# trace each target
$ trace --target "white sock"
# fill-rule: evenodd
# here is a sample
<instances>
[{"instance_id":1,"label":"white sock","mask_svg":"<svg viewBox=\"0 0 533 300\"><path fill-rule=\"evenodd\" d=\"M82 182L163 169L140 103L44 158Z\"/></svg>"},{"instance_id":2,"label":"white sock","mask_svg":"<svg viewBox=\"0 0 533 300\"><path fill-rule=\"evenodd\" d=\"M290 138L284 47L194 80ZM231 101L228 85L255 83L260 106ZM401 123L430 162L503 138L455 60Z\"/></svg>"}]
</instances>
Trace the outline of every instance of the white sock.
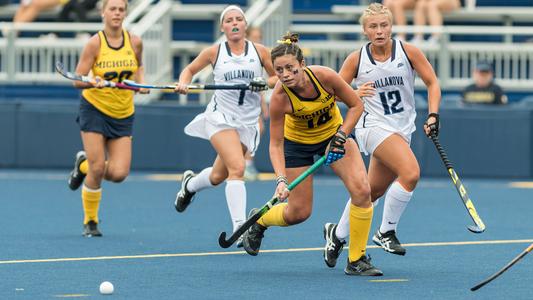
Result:
<instances>
[{"instance_id":1,"label":"white sock","mask_svg":"<svg viewBox=\"0 0 533 300\"><path fill-rule=\"evenodd\" d=\"M349 221L350 209L351 199L349 199L346 205L340 220L339 220L337 228L335 233L337 237L341 242L346 240L348 238L349 234ZM379 199L375 200L377 201L372 202L373 207L376 207L379 203Z\"/></svg>"},{"instance_id":2,"label":"white sock","mask_svg":"<svg viewBox=\"0 0 533 300\"><path fill-rule=\"evenodd\" d=\"M233 227L234 232L241 224L245 222L246 218L246 190L245 185L243 180L227 180L225 190L228 207L232 221Z\"/></svg>"},{"instance_id":3,"label":"white sock","mask_svg":"<svg viewBox=\"0 0 533 300\"><path fill-rule=\"evenodd\" d=\"M188 181L186 188L188 192L198 192L206 188L213 187L213 185L210 181L209 177L212 171L212 167L211 167L203 169L199 174L198 174Z\"/></svg>"},{"instance_id":4,"label":"white sock","mask_svg":"<svg viewBox=\"0 0 533 300\"><path fill-rule=\"evenodd\" d=\"M379 229L381 233L385 233L391 230L396 230L398 222L413 194L413 191L409 192L404 189L396 180L391 186L385 196L383 216L381 225Z\"/></svg>"},{"instance_id":5,"label":"white sock","mask_svg":"<svg viewBox=\"0 0 533 300\"><path fill-rule=\"evenodd\" d=\"M346 240L348 238L349 234L349 227L350 211L351 199L348 199L348 201L346 205L342 215L338 223L335 233L337 237L341 242Z\"/></svg>"}]
</instances>

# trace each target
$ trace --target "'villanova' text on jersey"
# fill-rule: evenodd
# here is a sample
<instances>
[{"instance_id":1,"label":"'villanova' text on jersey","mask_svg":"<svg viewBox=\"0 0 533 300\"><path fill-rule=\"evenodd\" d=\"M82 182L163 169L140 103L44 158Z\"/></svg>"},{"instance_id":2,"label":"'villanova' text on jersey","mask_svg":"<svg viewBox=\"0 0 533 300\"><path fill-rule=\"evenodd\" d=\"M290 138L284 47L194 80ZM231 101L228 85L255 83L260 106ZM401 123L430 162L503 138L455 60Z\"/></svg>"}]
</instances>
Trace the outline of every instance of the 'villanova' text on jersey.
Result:
<instances>
[{"instance_id":1,"label":"'villanova' text on jersey","mask_svg":"<svg viewBox=\"0 0 533 300\"><path fill-rule=\"evenodd\" d=\"M214 80L215 84L227 85L238 84L249 84L253 78L262 76L263 72L263 66L258 52L253 43L249 41L245 41L245 45L244 52L238 56L232 53L230 48L228 42L221 43L219 47L216 61L213 67ZM261 97L260 93L248 91L230 90L216 90L205 111L218 111L223 113L226 120L247 125L256 125L261 111L260 101Z\"/></svg>"},{"instance_id":2,"label":"'villanova' text on jersey","mask_svg":"<svg viewBox=\"0 0 533 300\"><path fill-rule=\"evenodd\" d=\"M356 128L380 127L393 132L399 132L407 136L415 130L414 123L416 116L414 97L414 82L416 74L408 57L400 41L392 39L392 43L391 56L385 61L381 62L374 59L371 52L370 42L362 47L360 53L360 59L355 80L356 86L361 86L366 83L372 82L376 90L374 96L363 97L364 106L364 110L363 114L359 120Z\"/></svg>"},{"instance_id":3,"label":"'villanova' text on jersey","mask_svg":"<svg viewBox=\"0 0 533 300\"><path fill-rule=\"evenodd\" d=\"M374 87L377 88L381 88L389 86L400 85L404 85L404 81L402 77L400 76L391 76L387 77L381 78L375 81L374 82Z\"/></svg>"},{"instance_id":4,"label":"'villanova' text on jersey","mask_svg":"<svg viewBox=\"0 0 533 300\"><path fill-rule=\"evenodd\" d=\"M251 70L233 70L224 74L224 77L226 81L230 81L236 79L253 79L255 76L253 71Z\"/></svg>"}]
</instances>

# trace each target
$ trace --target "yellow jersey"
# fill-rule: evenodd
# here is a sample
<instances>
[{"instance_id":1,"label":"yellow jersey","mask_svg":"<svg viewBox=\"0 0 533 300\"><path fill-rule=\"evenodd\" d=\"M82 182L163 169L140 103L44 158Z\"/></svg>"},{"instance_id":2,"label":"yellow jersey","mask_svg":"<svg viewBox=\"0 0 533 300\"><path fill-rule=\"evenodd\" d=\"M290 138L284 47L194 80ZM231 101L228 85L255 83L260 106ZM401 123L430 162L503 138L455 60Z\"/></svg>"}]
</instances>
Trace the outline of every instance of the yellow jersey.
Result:
<instances>
[{"instance_id":1,"label":"yellow jersey","mask_svg":"<svg viewBox=\"0 0 533 300\"><path fill-rule=\"evenodd\" d=\"M138 62L134 51L130 41L129 33L123 29L123 42L122 46L118 48L114 48L109 45L103 31L98 32L100 40L100 48L99 53L92 68L92 72L93 76L99 76L106 80L117 82L121 82L125 79L129 79L138 70ZM83 90L82 94L84 98L104 114L117 119L122 119L131 116L134 112L133 96L134 92L130 90L111 88L92 88Z\"/></svg>"},{"instance_id":2,"label":"yellow jersey","mask_svg":"<svg viewBox=\"0 0 533 300\"><path fill-rule=\"evenodd\" d=\"M308 75L314 87L318 94L316 98L303 98L299 96L291 89L282 84L282 86L289 98L293 111L285 117L284 132L284 137L291 141L304 144L316 144L324 141L334 135L342 124L343 120L338 107L336 104L334 95L326 91L313 73L309 68L304 68L305 73Z\"/></svg>"}]
</instances>

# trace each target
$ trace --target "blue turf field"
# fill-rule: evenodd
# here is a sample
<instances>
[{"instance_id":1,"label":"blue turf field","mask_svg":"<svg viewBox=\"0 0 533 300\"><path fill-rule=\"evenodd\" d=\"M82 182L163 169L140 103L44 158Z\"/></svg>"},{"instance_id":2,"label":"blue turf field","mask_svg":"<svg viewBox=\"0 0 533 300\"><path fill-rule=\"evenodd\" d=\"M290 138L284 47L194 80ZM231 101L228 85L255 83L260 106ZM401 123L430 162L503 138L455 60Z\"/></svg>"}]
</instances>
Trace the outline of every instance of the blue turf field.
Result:
<instances>
[{"instance_id":1,"label":"blue turf field","mask_svg":"<svg viewBox=\"0 0 533 300\"><path fill-rule=\"evenodd\" d=\"M315 201L313 216L303 224L284 229L272 228L267 231L259 257L252 257L235 248L221 249L217 242L219 231L231 229L222 186L201 192L185 214L177 214L172 205L179 183L166 177L135 173L122 184L105 184L100 216L103 238L82 238L81 233L81 203L79 193L68 190L65 177L68 171L1 171L0 176L0 193L2 224L0 259L0 299L99 298L99 283L108 279L115 285L115 292L109 299L387 299L532 299L533 257L526 257L502 276L476 292L470 292L469 288L502 267L532 242L530 215L533 210L531 183L520 184L499 180L463 180L487 228L486 232L477 236L465 229L471 222L453 186L447 178L421 181L399 227L399 238L407 247L407 256L395 256L373 246L368 249L374 263L384 271L385 276L374 278L344 276L346 250L342 255L336 268L328 269L323 262L321 250L323 246L322 227L325 222L336 222L347 199L339 181L331 177L315 177ZM248 184L249 208L266 203L273 191L273 181L256 181ZM375 210L372 232L380 225L382 202Z\"/></svg>"}]
</instances>

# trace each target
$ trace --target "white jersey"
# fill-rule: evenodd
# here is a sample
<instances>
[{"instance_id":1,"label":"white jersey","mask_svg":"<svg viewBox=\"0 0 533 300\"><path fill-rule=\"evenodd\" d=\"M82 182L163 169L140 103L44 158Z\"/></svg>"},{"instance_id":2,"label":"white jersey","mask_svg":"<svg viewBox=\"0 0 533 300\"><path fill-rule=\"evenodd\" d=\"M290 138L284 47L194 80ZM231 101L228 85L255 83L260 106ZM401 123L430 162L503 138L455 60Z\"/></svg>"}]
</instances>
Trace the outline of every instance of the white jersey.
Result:
<instances>
[{"instance_id":1,"label":"white jersey","mask_svg":"<svg viewBox=\"0 0 533 300\"><path fill-rule=\"evenodd\" d=\"M374 96L370 97L363 97L364 107L364 111L355 128L381 127L394 132L400 132L407 136L415 131L415 121L416 115L414 95L414 82L416 74L412 66L400 41L392 39L392 47L391 56L387 61L383 62L375 61L370 52L370 42L360 50L360 58L357 73L355 77L355 82L358 87L368 82L373 82L376 92Z\"/></svg>"},{"instance_id":2,"label":"white jersey","mask_svg":"<svg viewBox=\"0 0 533 300\"><path fill-rule=\"evenodd\" d=\"M215 84L249 84L254 77L262 77L263 69L263 65L257 50L252 42L246 40L244 53L238 56L230 52L231 51L227 41L220 44L213 71ZM260 99L261 101L260 93L256 92L233 90L216 90L210 102L207 107L206 112L211 111L218 111L223 113L230 123L239 123L245 125L252 125L257 124L261 110Z\"/></svg>"}]
</instances>

